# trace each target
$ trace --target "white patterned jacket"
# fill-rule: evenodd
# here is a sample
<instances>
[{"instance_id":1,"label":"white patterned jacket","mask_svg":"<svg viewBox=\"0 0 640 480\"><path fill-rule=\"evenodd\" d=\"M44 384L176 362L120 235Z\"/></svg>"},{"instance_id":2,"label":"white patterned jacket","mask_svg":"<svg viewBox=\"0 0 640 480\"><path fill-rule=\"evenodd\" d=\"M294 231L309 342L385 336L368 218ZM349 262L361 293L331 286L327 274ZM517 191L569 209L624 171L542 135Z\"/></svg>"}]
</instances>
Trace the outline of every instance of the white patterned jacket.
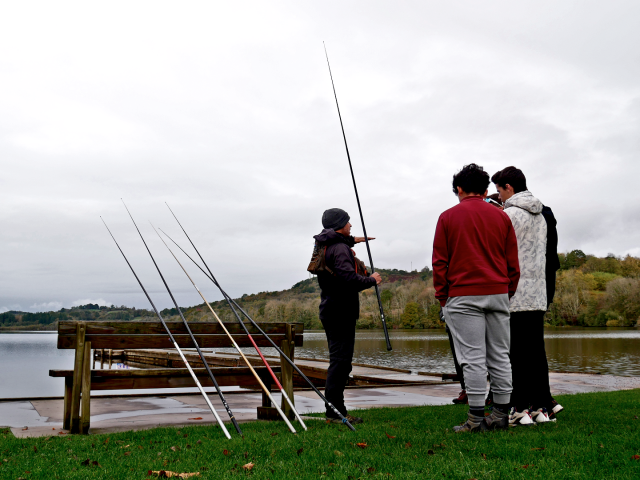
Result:
<instances>
[{"instance_id":1,"label":"white patterned jacket","mask_svg":"<svg viewBox=\"0 0 640 480\"><path fill-rule=\"evenodd\" d=\"M515 231L518 245L518 255L520 267L520 278L515 295L510 299L510 312L531 311L546 311L547 307L546 281L545 276L546 259L547 225L542 214L543 204L527 190L514 195L505 202L505 212L510 218Z\"/></svg>"}]
</instances>

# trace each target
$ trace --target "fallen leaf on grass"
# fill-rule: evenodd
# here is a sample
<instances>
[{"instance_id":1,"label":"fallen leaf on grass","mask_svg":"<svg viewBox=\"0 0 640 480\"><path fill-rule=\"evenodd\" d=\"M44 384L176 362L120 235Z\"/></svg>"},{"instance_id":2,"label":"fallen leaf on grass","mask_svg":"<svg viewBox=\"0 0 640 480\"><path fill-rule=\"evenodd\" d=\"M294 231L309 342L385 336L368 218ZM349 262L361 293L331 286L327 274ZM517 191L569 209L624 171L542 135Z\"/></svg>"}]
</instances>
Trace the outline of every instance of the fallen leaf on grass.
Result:
<instances>
[{"instance_id":1,"label":"fallen leaf on grass","mask_svg":"<svg viewBox=\"0 0 640 480\"><path fill-rule=\"evenodd\" d=\"M199 440L195 443L200 444L203 442L200 440Z\"/></svg>"},{"instance_id":2,"label":"fallen leaf on grass","mask_svg":"<svg viewBox=\"0 0 640 480\"><path fill-rule=\"evenodd\" d=\"M375 468L373 467L369 467L368 469L367 467L367 472L370 473L371 473L375 472Z\"/></svg>"},{"instance_id":3,"label":"fallen leaf on grass","mask_svg":"<svg viewBox=\"0 0 640 480\"><path fill-rule=\"evenodd\" d=\"M634 455L631 458L631 459L636 460L640 460L640 455L636 455L638 454Z\"/></svg>"},{"instance_id":4,"label":"fallen leaf on grass","mask_svg":"<svg viewBox=\"0 0 640 480\"><path fill-rule=\"evenodd\" d=\"M188 418L188 420L202 420L202 417L195 417L193 418Z\"/></svg>"},{"instance_id":5,"label":"fallen leaf on grass","mask_svg":"<svg viewBox=\"0 0 640 480\"><path fill-rule=\"evenodd\" d=\"M390 424L390 427L393 428L397 428L399 427Z\"/></svg>"},{"instance_id":6,"label":"fallen leaf on grass","mask_svg":"<svg viewBox=\"0 0 640 480\"><path fill-rule=\"evenodd\" d=\"M527 464L529 465L524 465L520 468L526 469L530 467L532 467L535 465L531 464Z\"/></svg>"},{"instance_id":7,"label":"fallen leaf on grass","mask_svg":"<svg viewBox=\"0 0 640 480\"><path fill-rule=\"evenodd\" d=\"M338 456L343 456L343 453L337 450L336 451L335 449L334 454Z\"/></svg>"},{"instance_id":8,"label":"fallen leaf on grass","mask_svg":"<svg viewBox=\"0 0 640 480\"><path fill-rule=\"evenodd\" d=\"M487 458L486 454L482 453L481 455L486 462Z\"/></svg>"},{"instance_id":9,"label":"fallen leaf on grass","mask_svg":"<svg viewBox=\"0 0 640 480\"><path fill-rule=\"evenodd\" d=\"M298 450L297 449L297 454L299 455L304 452L302 451L305 449L301 448Z\"/></svg>"},{"instance_id":10,"label":"fallen leaf on grass","mask_svg":"<svg viewBox=\"0 0 640 480\"><path fill-rule=\"evenodd\" d=\"M200 476L200 472L186 473L179 473L171 471L163 470L158 471L154 471L148 470L147 476L152 475L156 476L160 478L170 478L174 477L181 478L188 478L194 476Z\"/></svg>"},{"instance_id":11,"label":"fallen leaf on grass","mask_svg":"<svg viewBox=\"0 0 640 480\"><path fill-rule=\"evenodd\" d=\"M531 451L540 451L545 450L545 447L540 447L536 448L531 448Z\"/></svg>"},{"instance_id":12,"label":"fallen leaf on grass","mask_svg":"<svg viewBox=\"0 0 640 480\"><path fill-rule=\"evenodd\" d=\"M64 435L68 432L60 431L59 431L58 434L60 435Z\"/></svg>"},{"instance_id":13,"label":"fallen leaf on grass","mask_svg":"<svg viewBox=\"0 0 640 480\"><path fill-rule=\"evenodd\" d=\"M390 435L389 434L385 432L385 435L388 437L386 438L393 439L397 437Z\"/></svg>"},{"instance_id":14,"label":"fallen leaf on grass","mask_svg":"<svg viewBox=\"0 0 640 480\"><path fill-rule=\"evenodd\" d=\"M34 445L33 449L36 454L38 451L37 447Z\"/></svg>"},{"instance_id":15,"label":"fallen leaf on grass","mask_svg":"<svg viewBox=\"0 0 640 480\"><path fill-rule=\"evenodd\" d=\"M604 446L602 443L600 444L599 445L600 448L604 448Z\"/></svg>"},{"instance_id":16,"label":"fallen leaf on grass","mask_svg":"<svg viewBox=\"0 0 640 480\"><path fill-rule=\"evenodd\" d=\"M177 452L181 450L181 448L176 446L174 446L170 447L171 450L175 452Z\"/></svg>"},{"instance_id":17,"label":"fallen leaf on grass","mask_svg":"<svg viewBox=\"0 0 640 480\"><path fill-rule=\"evenodd\" d=\"M92 461L89 459L87 459L82 462L81 461L81 465L88 466L92 466L101 467L101 466L98 461Z\"/></svg>"},{"instance_id":18,"label":"fallen leaf on grass","mask_svg":"<svg viewBox=\"0 0 640 480\"><path fill-rule=\"evenodd\" d=\"M224 449L222 453L224 454L222 455L226 455L225 456L229 454L229 451L225 449Z\"/></svg>"},{"instance_id":19,"label":"fallen leaf on grass","mask_svg":"<svg viewBox=\"0 0 640 480\"><path fill-rule=\"evenodd\" d=\"M364 449L368 447L369 446L365 443L356 443L356 446L360 447L358 448Z\"/></svg>"},{"instance_id":20,"label":"fallen leaf on grass","mask_svg":"<svg viewBox=\"0 0 640 480\"><path fill-rule=\"evenodd\" d=\"M409 442L408 441L405 445L405 449L406 447L407 449L412 447L412 444Z\"/></svg>"},{"instance_id":21,"label":"fallen leaf on grass","mask_svg":"<svg viewBox=\"0 0 640 480\"><path fill-rule=\"evenodd\" d=\"M128 456L132 453L129 451L125 452L124 453L125 456Z\"/></svg>"},{"instance_id":22,"label":"fallen leaf on grass","mask_svg":"<svg viewBox=\"0 0 640 480\"><path fill-rule=\"evenodd\" d=\"M242 466L243 469L247 471L253 470L254 464L250 462Z\"/></svg>"},{"instance_id":23,"label":"fallen leaf on grass","mask_svg":"<svg viewBox=\"0 0 640 480\"><path fill-rule=\"evenodd\" d=\"M273 432L272 434L271 432L271 436L276 436L279 434L277 432Z\"/></svg>"},{"instance_id":24,"label":"fallen leaf on grass","mask_svg":"<svg viewBox=\"0 0 640 480\"><path fill-rule=\"evenodd\" d=\"M430 448L427 452L428 455L433 455L436 453L431 449Z\"/></svg>"}]
</instances>

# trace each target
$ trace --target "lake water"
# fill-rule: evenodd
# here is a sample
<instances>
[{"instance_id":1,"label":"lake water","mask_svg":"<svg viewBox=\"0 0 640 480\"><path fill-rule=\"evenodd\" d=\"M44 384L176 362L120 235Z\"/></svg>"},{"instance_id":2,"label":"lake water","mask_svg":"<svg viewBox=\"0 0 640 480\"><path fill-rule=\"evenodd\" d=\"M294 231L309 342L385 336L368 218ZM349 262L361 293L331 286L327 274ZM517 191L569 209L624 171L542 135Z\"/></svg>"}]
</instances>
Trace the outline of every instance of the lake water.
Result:
<instances>
[{"instance_id":1,"label":"lake water","mask_svg":"<svg viewBox=\"0 0 640 480\"><path fill-rule=\"evenodd\" d=\"M547 328L544 334L550 370L634 376L640 376L640 328ZM60 350L56 349L57 333L0 333L0 398L59 396L63 395L63 379L48 377L48 369L73 369L74 350ZM358 331L357 335L354 362L431 372L455 372L445 330L394 330L389 333L394 350L387 353L382 331ZM296 355L300 357L329 358L324 332L309 331L305 333L304 347L297 348ZM273 349L264 349L265 353L274 354ZM247 353L254 353L249 349L245 349Z\"/></svg>"}]
</instances>

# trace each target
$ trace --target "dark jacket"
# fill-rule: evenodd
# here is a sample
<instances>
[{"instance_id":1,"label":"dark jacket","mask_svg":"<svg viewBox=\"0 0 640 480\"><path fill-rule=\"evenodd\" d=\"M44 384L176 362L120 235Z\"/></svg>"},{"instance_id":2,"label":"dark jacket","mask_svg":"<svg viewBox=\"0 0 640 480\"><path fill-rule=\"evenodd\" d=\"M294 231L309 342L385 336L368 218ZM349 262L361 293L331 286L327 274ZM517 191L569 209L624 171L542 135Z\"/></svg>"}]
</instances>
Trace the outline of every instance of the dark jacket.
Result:
<instances>
[{"instance_id":1,"label":"dark jacket","mask_svg":"<svg viewBox=\"0 0 640 480\"><path fill-rule=\"evenodd\" d=\"M326 264L336 274L321 273L317 276L321 291L321 302L319 308L319 316L321 320L354 320L359 318L359 301L358 292L376 285L375 278L362 276L356 273L354 255L351 249L355 244L354 237L346 237L330 229L325 229L313 238L321 244L327 246L325 254Z\"/></svg>"},{"instance_id":2,"label":"dark jacket","mask_svg":"<svg viewBox=\"0 0 640 480\"><path fill-rule=\"evenodd\" d=\"M547 238L546 261L546 268L545 272L547 296L547 308L553 302L556 286L556 271L560 269L560 264L557 249L558 243L557 222L550 207L544 206L542 212L541 212L547 224Z\"/></svg>"}]
</instances>

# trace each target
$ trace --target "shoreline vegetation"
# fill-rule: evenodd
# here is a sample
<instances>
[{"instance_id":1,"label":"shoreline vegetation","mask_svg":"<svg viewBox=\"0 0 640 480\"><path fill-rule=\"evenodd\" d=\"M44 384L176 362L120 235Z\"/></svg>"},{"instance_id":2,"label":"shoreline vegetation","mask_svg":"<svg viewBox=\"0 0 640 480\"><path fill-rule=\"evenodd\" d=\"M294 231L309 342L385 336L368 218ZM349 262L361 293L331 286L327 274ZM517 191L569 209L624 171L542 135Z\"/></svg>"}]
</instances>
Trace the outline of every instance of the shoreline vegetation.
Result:
<instances>
[{"instance_id":1,"label":"shoreline vegetation","mask_svg":"<svg viewBox=\"0 0 640 480\"><path fill-rule=\"evenodd\" d=\"M546 326L619 327L640 326L640 258L629 256L622 258L611 254L605 257L587 255L579 249L559 255L561 266L556 278L556 296L546 317ZM416 329L445 328L439 317L439 305L435 297L431 270L427 266L419 271L378 269L383 279L381 296L389 327L396 329ZM323 329L318 314L320 291L317 280L313 277L299 282L287 290L244 295L236 300L257 322L302 322L307 329ZM34 313L11 311L0 314L0 332L24 330L39 331L57 330L57 321L66 320L106 321L113 320L158 321L152 310L88 304L52 312ZM361 315L357 323L357 329L381 329L376 297L373 288L360 293ZM183 308L184 317L190 322L214 321L205 304ZM236 321L225 300L210 303L223 321ZM160 311L166 320L180 321L177 309L166 309Z\"/></svg>"},{"instance_id":2,"label":"shoreline vegetation","mask_svg":"<svg viewBox=\"0 0 640 480\"><path fill-rule=\"evenodd\" d=\"M466 416L467 405L384 408L375 408L353 412L365 420L354 433L341 426L310 420L306 423L310 429L291 436L282 422L255 421L242 424L245 438L235 435L227 441L216 426L187 426L91 435L62 435L54 428L47 437L15 438L9 429L0 428L0 478L128 479L157 478L160 471L200 474L191 478L203 479L242 478L266 479L313 478L367 479L374 478L421 479L425 478L494 479L552 478L557 479L640 479L640 423L637 413L640 390L623 391L565 395L557 397L565 408L556 422L479 434L459 434L452 432L452 426L460 423Z\"/></svg>"}]
</instances>

